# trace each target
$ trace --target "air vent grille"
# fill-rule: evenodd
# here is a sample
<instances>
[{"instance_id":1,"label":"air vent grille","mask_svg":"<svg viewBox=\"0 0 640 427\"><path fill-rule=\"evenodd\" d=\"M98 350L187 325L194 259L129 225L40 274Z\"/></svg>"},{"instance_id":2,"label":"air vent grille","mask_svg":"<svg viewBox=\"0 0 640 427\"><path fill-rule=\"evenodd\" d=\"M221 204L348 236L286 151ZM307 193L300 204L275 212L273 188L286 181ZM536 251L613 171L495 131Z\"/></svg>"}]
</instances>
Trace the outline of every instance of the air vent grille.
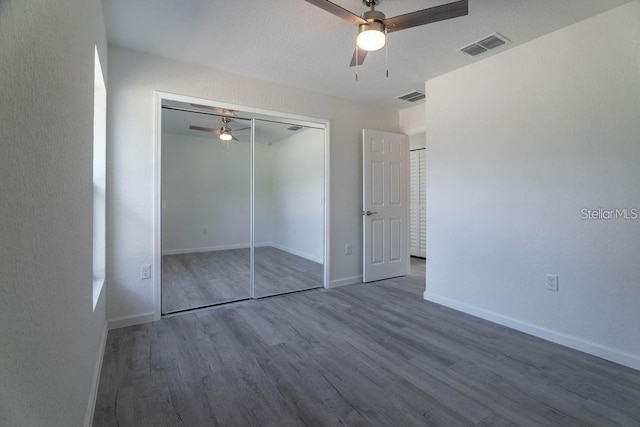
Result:
<instances>
[{"instance_id":1,"label":"air vent grille","mask_svg":"<svg viewBox=\"0 0 640 427\"><path fill-rule=\"evenodd\" d=\"M297 131L303 128L302 127L302 126L293 125L289 127L288 126L287 130L292 131Z\"/></svg>"},{"instance_id":2,"label":"air vent grille","mask_svg":"<svg viewBox=\"0 0 640 427\"><path fill-rule=\"evenodd\" d=\"M397 99L403 100L409 102L416 102L420 100L425 99L425 93L420 91L416 90L397 97Z\"/></svg>"},{"instance_id":3,"label":"air vent grille","mask_svg":"<svg viewBox=\"0 0 640 427\"><path fill-rule=\"evenodd\" d=\"M485 52L489 50L505 44L511 41L498 33L494 33L480 40L463 47L458 50L471 56L476 56Z\"/></svg>"}]
</instances>

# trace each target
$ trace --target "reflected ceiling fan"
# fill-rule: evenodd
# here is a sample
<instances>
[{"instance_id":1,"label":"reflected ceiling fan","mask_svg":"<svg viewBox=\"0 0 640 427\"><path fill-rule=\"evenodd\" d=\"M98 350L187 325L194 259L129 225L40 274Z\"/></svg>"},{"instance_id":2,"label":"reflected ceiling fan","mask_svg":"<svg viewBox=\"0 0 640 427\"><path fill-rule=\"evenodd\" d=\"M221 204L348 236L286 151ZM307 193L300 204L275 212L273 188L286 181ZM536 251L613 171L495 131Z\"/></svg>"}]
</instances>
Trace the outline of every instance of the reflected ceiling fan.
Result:
<instances>
[{"instance_id":1,"label":"reflected ceiling fan","mask_svg":"<svg viewBox=\"0 0 640 427\"><path fill-rule=\"evenodd\" d=\"M243 130L250 129L250 126L236 129L231 129L230 123L234 122L233 120L227 117L222 117L223 126L221 128L217 129L199 126L194 125L190 125L189 128L190 130L194 130L212 133L219 135L219 138L224 141L228 141L232 140L239 141L233 134L233 132L237 132Z\"/></svg>"},{"instance_id":2,"label":"reflected ceiling fan","mask_svg":"<svg viewBox=\"0 0 640 427\"><path fill-rule=\"evenodd\" d=\"M362 0L363 4L371 9L359 16L328 0L304 0L338 17L358 26L358 34L356 48L353 55L350 66L361 65L369 51L374 51L383 47L386 43L386 34L413 27L468 15L468 0L461 0L389 18L385 17L384 13L374 10L383 0Z\"/></svg>"}]
</instances>

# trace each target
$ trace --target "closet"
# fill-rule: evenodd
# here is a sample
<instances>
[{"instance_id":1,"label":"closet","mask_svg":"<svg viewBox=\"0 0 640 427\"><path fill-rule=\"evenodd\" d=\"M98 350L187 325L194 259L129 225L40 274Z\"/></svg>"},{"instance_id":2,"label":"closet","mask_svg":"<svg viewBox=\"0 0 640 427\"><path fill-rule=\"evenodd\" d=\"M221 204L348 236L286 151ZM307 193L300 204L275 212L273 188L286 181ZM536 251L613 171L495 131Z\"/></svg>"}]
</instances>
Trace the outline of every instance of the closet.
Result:
<instances>
[{"instance_id":1,"label":"closet","mask_svg":"<svg viewBox=\"0 0 640 427\"><path fill-rule=\"evenodd\" d=\"M162 104L160 158L161 314L169 314L192 309L322 287L325 282L325 175L326 137L324 124L233 109L176 101L164 100Z\"/></svg>"},{"instance_id":2,"label":"closet","mask_svg":"<svg viewBox=\"0 0 640 427\"><path fill-rule=\"evenodd\" d=\"M426 150L423 148L410 151L410 234L409 238L410 242L410 255L418 257L426 257L426 159L425 155Z\"/></svg>"}]
</instances>

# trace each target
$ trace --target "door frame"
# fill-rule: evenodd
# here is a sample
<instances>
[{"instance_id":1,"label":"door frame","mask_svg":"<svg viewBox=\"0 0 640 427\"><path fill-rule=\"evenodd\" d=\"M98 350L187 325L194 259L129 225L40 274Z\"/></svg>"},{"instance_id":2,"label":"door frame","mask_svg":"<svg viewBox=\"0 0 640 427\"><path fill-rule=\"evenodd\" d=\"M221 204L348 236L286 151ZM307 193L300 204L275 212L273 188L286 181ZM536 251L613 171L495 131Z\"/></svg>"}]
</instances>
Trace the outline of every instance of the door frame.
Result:
<instances>
[{"instance_id":1,"label":"door frame","mask_svg":"<svg viewBox=\"0 0 640 427\"><path fill-rule=\"evenodd\" d=\"M154 209L153 232L153 262L152 266L153 290L153 320L161 320L161 271L162 267L161 238L162 213L161 186L162 124L162 107L163 101L173 101L211 106L234 110L304 123L325 130L324 149L324 277L324 288L330 288L330 250L331 246L330 235L330 120L304 116L236 104L161 91L154 91L155 122L154 127L154 143L153 158L154 168L153 203ZM251 182L251 238L253 242L253 225L254 221L253 202L253 176ZM251 174L253 174L253 165L254 157L252 152Z\"/></svg>"}]
</instances>

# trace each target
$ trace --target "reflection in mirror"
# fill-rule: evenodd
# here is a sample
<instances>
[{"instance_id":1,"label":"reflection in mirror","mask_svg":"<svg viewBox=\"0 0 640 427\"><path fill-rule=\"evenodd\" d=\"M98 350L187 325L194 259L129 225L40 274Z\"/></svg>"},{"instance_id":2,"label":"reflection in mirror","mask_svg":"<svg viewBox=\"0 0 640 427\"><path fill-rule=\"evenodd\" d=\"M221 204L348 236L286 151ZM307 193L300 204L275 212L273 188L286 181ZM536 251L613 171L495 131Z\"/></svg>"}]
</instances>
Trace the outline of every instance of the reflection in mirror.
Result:
<instances>
[{"instance_id":1,"label":"reflection in mirror","mask_svg":"<svg viewBox=\"0 0 640 427\"><path fill-rule=\"evenodd\" d=\"M250 202L251 140L250 121L223 115L202 114L163 108L162 114L161 187L162 208L161 220L162 248L162 314L232 301L250 298ZM227 131L232 138L225 141L219 137Z\"/></svg>"},{"instance_id":2,"label":"reflection in mirror","mask_svg":"<svg viewBox=\"0 0 640 427\"><path fill-rule=\"evenodd\" d=\"M255 120L254 239L254 294L255 298L324 286L324 148L325 130L261 120Z\"/></svg>"}]
</instances>

